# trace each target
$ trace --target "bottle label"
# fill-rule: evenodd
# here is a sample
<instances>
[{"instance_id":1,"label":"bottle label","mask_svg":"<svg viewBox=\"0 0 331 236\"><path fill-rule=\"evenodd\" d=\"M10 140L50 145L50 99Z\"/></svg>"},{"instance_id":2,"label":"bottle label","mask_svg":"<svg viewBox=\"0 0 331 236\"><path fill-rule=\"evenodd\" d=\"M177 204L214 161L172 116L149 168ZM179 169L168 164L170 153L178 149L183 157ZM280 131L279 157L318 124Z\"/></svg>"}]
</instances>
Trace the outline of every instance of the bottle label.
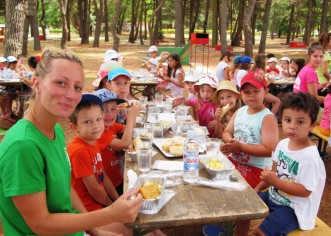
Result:
<instances>
[{"instance_id":1,"label":"bottle label","mask_svg":"<svg viewBox=\"0 0 331 236\"><path fill-rule=\"evenodd\" d=\"M199 169L198 153L184 153L183 157L184 161L184 171L194 171Z\"/></svg>"}]
</instances>

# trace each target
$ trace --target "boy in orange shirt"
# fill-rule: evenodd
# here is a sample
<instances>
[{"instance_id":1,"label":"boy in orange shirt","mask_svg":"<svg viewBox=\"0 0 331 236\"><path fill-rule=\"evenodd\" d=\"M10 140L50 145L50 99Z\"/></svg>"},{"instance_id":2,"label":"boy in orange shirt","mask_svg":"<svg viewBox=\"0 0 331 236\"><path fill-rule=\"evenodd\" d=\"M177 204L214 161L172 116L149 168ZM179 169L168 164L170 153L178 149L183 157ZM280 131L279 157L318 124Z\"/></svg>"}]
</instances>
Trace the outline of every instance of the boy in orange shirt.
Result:
<instances>
[{"instance_id":1,"label":"boy in orange shirt","mask_svg":"<svg viewBox=\"0 0 331 236\"><path fill-rule=\"evenodd\" d=\"M92 94L84 94L80 102L73 113L70 117L70 128L76 131L77 135L67 147L72 169L72 177L71 182L73 187L77 192L87 210L90 211L101 209L109 205L119 197L114 187L106 174L104 174L101 155L100 148L97 142L104 130L102 103L100 98Z\"/></svg>"},{"instance_id":2,"label":"boy in orange shirt","mask_svg":"<svg viewBox=\"0 0 331 236\"><path fill-rule=\"evenodd\" d=\"M105 129L103 133L98 142L102 150L101 152L104 169L105 172L109 177L116 189L118 194L121 195L123 194L123 175L121 171L121 159L122 155L117 155L115 151L128 148L132 141L132 135L136 117L139 113L140 108L138 104L134 103L131 107L127 109L126 125L116 123L116 118L119 110L117 108L118 104L127 102L123 99L117 98L117 95L107 89L100 89L93 93L101 99L103 103L104 117L103 115L104 121ZM123 133L122 137L118 138L118 133Z\"/></svg>"}]
</instances>

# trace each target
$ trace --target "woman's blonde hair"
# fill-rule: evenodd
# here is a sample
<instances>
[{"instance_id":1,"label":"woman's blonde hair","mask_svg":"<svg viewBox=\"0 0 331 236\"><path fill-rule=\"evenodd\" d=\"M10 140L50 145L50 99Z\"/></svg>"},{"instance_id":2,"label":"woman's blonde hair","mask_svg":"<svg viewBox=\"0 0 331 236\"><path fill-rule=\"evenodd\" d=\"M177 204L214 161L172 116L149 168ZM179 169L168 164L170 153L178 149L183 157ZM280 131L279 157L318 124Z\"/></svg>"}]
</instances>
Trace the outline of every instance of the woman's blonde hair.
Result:
<instances>
[{"instance_id":1,"label":"woman's blonde hair","mask_svg":"<svg viewBox=\"0 0 331 236\"><path fill-rule=\"evenodd\" d=\"M37 77L41 79L44 79L45 75L46 75L52 71L52 64L53 60L58 59L62 59L69 60L69 61L77 63L83 67L83 65L80 59L72 52L68 50L64 49L54 50L56 49L46 49L43 53L40 61L37 66L35 70L35 77ZM33 107L36 94L36 90L34 89L30 97L28 102L29 104L29 111Z\"/></svg>"}]
</instances>

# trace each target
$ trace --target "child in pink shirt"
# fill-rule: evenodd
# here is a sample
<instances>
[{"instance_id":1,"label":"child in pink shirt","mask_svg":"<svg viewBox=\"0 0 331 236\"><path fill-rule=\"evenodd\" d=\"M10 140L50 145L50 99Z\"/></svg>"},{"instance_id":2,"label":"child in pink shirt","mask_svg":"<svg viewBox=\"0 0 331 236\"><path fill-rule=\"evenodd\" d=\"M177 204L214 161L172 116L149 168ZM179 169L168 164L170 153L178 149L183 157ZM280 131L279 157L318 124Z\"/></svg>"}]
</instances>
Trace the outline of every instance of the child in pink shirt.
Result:
<instances>
[{"instance_id":1,"label":"child in pink shirt","mask_svg":"<svg viewBox=\"0 0 331 236\"><path fill-rule=\"evenodd\" d=\"M175 105L178 101L182 100L184 105L188 105L192 107L194 111L196 120L198 121L200 126L204 126L208 128L210 122L215 119L215 112L218 106L217 104L213 103L212 99L213 95L217 88L217 84L215 76L208 74L202 74L198 82L194 86L195 91L198 93L198 97L189 99L186 99L183 97L176 98L174 101ZM209 129L210 135L212 135L212 131Z\"/></svg>"}]
</instances>

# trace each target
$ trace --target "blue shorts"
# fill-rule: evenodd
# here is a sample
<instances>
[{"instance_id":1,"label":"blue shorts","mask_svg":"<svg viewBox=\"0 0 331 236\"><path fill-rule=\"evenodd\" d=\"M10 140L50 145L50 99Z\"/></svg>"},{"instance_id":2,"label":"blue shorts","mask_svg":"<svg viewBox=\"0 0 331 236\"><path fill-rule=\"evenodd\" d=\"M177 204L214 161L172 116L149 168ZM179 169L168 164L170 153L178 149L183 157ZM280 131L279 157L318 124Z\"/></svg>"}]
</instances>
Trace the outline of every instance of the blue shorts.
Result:
<instances>
[{"instance_id":1,"label":"blue shorts","mask_svg":"<svg viewBox=\"0 0 331 236\"><path fill-rule=\"evenodd\" d=\"M293 209L289 207L283 205L279 205L270 200L268 191L259 193L260 198L262 199L269 208L269 214L264 220L258 228L266 235L270 236L274 236L286 234L300 227L299 226L297 218Z\"/></svg>"}]
</instances>

